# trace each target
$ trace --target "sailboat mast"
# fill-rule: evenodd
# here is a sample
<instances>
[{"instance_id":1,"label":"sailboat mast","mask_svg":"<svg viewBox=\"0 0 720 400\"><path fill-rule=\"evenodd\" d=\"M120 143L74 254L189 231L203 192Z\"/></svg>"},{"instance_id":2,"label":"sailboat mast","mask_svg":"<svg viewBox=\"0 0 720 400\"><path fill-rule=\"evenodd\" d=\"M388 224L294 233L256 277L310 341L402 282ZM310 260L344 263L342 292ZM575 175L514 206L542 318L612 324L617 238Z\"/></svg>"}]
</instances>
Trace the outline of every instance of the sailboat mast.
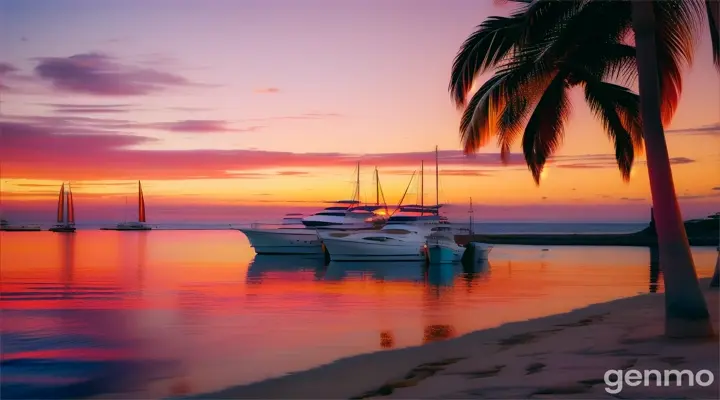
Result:
<instances>
[{"instance_id":1,"label":"sailboat mast","mask_svg":"<svg viewBox=\"0 0 720 400\"><path fill-rule=\"evenodd\" d=\"M424 215L424 160L421 160L421 191L420 189L421 195L421 216Z\"/></svg>"},{"instance_id":2,"label":"sailboat mast","mask_svg":"<svg viewBox=\"0 0 720 400\"><path fill-rule=\"evenodd\" d=\"M380 191L379 178L377 167L375 167L375 172L376 192L376 206L379 206Z\"/></svg>"},{"instance_id":3,"label":"sailboat mast","mask_svg":"<svg viewBox=\"0 0 720 400\"><path fill-rule=\"evenodd\" d=\"M65 193L65 208L64 215L65 217L63 222L66 225L70 224L70 216L71 218L70 211L70 204L71 200L70 193L70 187L68 183L68 189Z\"/></svg>"},{"instance_id":4,"label":"sailboat mast","mask_svg":"<svg viewBox=\"0 0 720 400\"><path fill-rule=\"evenodd\" d=\"M360 162L358 162L357 165L356 187L357 195L357 199L358 205L359 205L361 201L360 194Z\"/></svg>"},{"instance_id":5,"label":"sailboat mast","mask_svg":"<svg viewBox=\"0 0 720 400\"><path fill-rule=\"evenodd\" d=\"M472 237L473 233L473 214L472 197L470 197L470 208L468 212L469 214L469 224L470 224L469 228L469 232Z\"/></svg>"},{"instance_id":6,"label":"sailboat mast","mask_svg":"<svg viewBox=\"0 0 720 400\"><path fill-rule=\"evenodd\" d=\"M435 153L435 157L436 187L436 202L437 210L436 210L439 214L439 205L440 207L439 198L439 178L438 157L438 146L436 145Z\"/></svg>"},{"instance_id":7,"label":"sailboat mast","mask_svg":"<svg viewBox=\"0 0 720 400\"><path fill-rule=\"evenodd\" d=\"M126 195L125 198L125 202L124 213L123 218L124 222L127 222L127 217L128 199Z\"/></svg>"}]
</instances>

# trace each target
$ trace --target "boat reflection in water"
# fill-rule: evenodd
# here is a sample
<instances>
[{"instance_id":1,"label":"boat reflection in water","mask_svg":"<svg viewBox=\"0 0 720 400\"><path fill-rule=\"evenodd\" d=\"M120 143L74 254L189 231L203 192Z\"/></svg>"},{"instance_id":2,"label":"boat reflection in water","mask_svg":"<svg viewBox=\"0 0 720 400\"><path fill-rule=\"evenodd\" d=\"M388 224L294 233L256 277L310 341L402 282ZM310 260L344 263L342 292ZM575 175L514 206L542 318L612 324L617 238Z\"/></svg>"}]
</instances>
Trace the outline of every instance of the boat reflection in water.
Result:
<instances>
[{"instance_id":1,"label":"boat reflection in water","mask_svg":"<svg viewBox=\"0 0 720 400\"><path fill-rule=\"evenodd\" d=\"M275 272L292 272L311 271L315 272L317 277L320 278L324 270L324 258L320 256L279 255L269 255L257 254L250 263L248 267L247 277L250 279L262 278L266 273Z\"/></svg>"},{"instance_id":2,"label":"boat reflection in water","mask_svg":"<svg viewBox=\"0 0 720 400\"><path fill-rule=\"evenodd\" d=\"M425 280L425 263L421 261L387 262L367 261L335 262L330 260L325 273L324 280L329 281L339 281L351 276L355 276L370 275L374 280L383 281L404 281L421 282Z\"/></svg>"}]
</instances>

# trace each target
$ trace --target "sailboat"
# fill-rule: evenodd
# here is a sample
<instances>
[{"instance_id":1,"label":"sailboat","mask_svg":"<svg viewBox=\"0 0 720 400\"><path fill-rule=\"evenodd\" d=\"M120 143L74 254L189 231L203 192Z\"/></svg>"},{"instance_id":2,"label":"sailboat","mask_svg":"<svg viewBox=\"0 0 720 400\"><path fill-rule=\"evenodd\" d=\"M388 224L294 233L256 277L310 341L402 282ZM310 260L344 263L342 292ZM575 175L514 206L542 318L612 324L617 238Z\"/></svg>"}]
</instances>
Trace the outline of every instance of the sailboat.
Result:
<instances>
[{"instance_id":1,"label":"sailboat","mask_svg":"<svg viewBox=\"0 0 720 400\"><path fill-rule=\"evenodd\" d=\"M71 188L69 183L67 191L66 192L64 182L61 186L59 194L57 212L57 224L48 230L53 232L66 233L71 233L76 231L74 213L74 206Z\"/></svg>"},{"instance_id":2,"label":"sailboat","mask_svg":"<svg viewBox=\"0 0 720 400\"><path fill-rule=\"evenodd\" d=\"M117 224L115 228L103 228L106 230L131 231L142 231L151 230L152 228L146 224L146 215L144 197L142 189L141 183L142 182L138 181L138 221L128 221Z\"/></svg>"}]
</instances>

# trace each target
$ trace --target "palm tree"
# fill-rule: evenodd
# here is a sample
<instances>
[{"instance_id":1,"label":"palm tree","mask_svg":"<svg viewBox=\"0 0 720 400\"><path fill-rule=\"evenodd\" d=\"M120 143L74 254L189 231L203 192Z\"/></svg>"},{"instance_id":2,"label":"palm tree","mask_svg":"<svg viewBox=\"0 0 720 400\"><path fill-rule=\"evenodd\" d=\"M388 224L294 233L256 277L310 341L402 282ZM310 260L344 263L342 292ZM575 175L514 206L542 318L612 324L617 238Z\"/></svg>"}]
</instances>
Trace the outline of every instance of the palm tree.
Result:
<instances>
[{"instance_id":1,"label":"palm tree","mask_svg":"<svg viewBox=\"0 0 720 400\"><path fill-rule=\"evenodd\" d=\"M569 88L579 86L584 89L585 99L614 142L615 154L623 179L628 181L635 155L646 149L654 210L655 208L660 256L666 290L666 335L671 336L705 336L712 333L707 306L700 290L675 192L662 125L669 123L677 106L681 90L681 69L692 61L695 30L706 9L712 32L714 61L720 71L720 44L713 5L679 0L648 2L589 0L562 1L544 0L514 0L526 4L508 17L490 17L464 42L454 61L449 89L457 106L465 109L461 120L460 131L466 154L475 152L489 141L492 135L497 137L502 159L506 161L512 145L521 133L523 151L527 165L538 185L546 162L562 141L564 125L570 113ZM495 67L495 74L468 99L475 77ZM632 84L638 75L641 97L623 86ZM626 41L634 32L636 47Z\"/></svg>"}]
</instances>

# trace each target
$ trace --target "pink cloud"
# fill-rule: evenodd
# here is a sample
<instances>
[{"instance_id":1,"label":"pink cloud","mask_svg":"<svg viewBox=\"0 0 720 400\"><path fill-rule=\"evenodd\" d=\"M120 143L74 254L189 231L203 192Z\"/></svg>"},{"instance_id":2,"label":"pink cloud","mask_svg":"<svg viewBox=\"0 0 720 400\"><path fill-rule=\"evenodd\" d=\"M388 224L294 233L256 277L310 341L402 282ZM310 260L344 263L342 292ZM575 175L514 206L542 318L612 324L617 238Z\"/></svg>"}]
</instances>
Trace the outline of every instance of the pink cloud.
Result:
<instances>
[{"instance_id":1,"label":"pink cloud","mask_svg":"<svg viewBox=\"0 0 720 400\"><path fill-rule=\"evenodd\" d=\"M254 90L255 93L260 94L272 94L279 93L280 91L280 89L276 87L268 87L264 88L259 88Z\"/></svg>"},{"instance_id":2,"label":"pink cloud","mask_svg":"<svg viewBox=\"0 0 720 400\"><path fill-rule=\"evenodd\" d=\"M51 83L56 89L69 92L109 96L121 96L144 95L163 90L175 86L185 86L191 84L188 80L178 75L149 68L143 68L124 65L117 62L113 58L101 53L86 53L65 57L47 57L38 59L39 63L34 70L37 76Z\"/></svg>"},{"instance_id":3,"label":"pink cloud","mask_svg":"<svg viewBox=\"0 0 720 400\"><path fill-rule=\"evenodd\" d=\"M432 161L434 152L388 153L382 154L306 153L276 152L257 150L140 150L131 148L158 140L141 136L122 134L111 130L95 128L85 122L97 120L92 118L74 117L75 125L57 128L56 120L49 117L36 124L13 122L0 122L3 133L3 146L0 150L3 161L3 176L7 178L66 179L186 179L216 177L232 177L236 174L271 168L292 168L290 175L297 175L296 168L331 167L352 167L360 159L366 166L393 167L419 166L421 160ZM449 165L500 166L499 156L493 154L480 154L470 158L463 156L460 151L444 150L439 153L442 164ZM522 156L515 153L510 159L513 164L521 166L524 162ZM287 175L288 170L280 173Z\"/></svg>"},{"instance_id":4,"label":"pink cloud","mask_svg":"<svg viewBox=\"0 0 720 400\"><path fill-rule=\"evenodd\" d=\"M263 128L262 126L250 126L248 127L235 129L228 126L228 122L219 120L185 120L181 121L149 124L139 124L134 127L143 127L155 129L160 129L175 132L199 133L220 132L251 132L259 130Z\"/></svg>"}]
</instances>

